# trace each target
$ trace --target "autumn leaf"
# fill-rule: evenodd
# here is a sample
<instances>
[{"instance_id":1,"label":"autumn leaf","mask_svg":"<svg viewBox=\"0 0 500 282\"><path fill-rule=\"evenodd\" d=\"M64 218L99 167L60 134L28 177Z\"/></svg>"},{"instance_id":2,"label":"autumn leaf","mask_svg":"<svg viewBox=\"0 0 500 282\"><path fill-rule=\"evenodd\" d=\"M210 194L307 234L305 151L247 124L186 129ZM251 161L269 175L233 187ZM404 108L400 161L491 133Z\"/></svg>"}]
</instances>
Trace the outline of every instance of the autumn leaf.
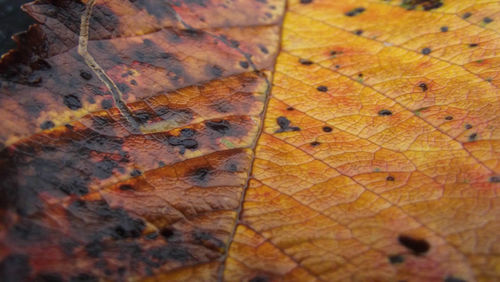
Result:
<instances>
[{"instance_id":1,"label":"autumn leaf","mask_svg":"<svg viewBox=\"0 0 500 282\"><path fill-rule=\"evenodd\" d=\"M500 139L500 33L500 4L493 1L388 0L340 1L316 0L208 0L130 1L108 0L38 0L22 8L39 23L15 37L18 47L4 55L0 62L0 176L0 281L372 281L495 281L500 279Z\"/></svg>"}]
</instances>

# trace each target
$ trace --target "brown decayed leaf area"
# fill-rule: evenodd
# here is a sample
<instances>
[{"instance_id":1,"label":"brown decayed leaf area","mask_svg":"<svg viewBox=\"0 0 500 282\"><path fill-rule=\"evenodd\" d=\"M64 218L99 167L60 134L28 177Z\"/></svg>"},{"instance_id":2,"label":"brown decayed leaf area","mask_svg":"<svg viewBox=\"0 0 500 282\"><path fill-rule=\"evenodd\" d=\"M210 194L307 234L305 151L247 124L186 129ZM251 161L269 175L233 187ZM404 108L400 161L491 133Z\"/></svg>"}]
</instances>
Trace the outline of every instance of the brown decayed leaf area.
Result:
<instances>
[{"instance_id":1,"label":"brown decayed leaf area","mask_svg":"<svg viewBox=\"0 0 500 282\"><path fill-rule=\"evenodd\" d=\"M495 281L500 279L500 129L500 5L498 1L394 0L390 1L268 0L132 0L39 0L23 7L39 23L15 38L20 47L4 55L0 63L0 176L0 280L5 281L364 281Z\"/></svg>"}]
</instances>

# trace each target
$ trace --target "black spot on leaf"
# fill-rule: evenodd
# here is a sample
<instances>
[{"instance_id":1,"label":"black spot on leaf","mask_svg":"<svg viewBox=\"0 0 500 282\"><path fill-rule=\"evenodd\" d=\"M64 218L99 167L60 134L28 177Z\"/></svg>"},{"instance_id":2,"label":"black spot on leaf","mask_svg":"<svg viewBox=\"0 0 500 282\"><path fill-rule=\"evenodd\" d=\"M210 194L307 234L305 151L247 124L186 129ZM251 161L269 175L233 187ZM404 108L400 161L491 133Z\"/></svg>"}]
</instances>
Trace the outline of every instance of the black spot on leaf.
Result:
<instances>
[{"instance_id":1,"label":"black spot on leaf","mask_svg":"<svg viewBox=\"0 0 500 282\"><path fill-rule=\"evenodd\" d=\"M77 110L83 107L82 106L80 99L77 96L73 95L70 94L63 97L63 102L69 109L73 110Z\"/></svg>"},{"instance_id":2,"label":"black spot on leaf","mask_svg":"<svg viewBox=\"0 0 500 282\"><path fill-rule=\"evenodd\" d=\"M378 113L378 115L383 116L391 116L392 114L392 112L388 110L380 110Z\"/></svg>"},{"instance_id":3,"label":"black spot on leaf","mask_svg":"<svg viewBox=\"0 0 500 282\"><path fill-rule=\"evenodd\" d=\"M50 129L54 127L56 125L51 121L46 121L44 122L40 125L40 127L43 131L44 130Z\"/></svg>"},{"instance_id":4,"label":"black spot on leaf","mask_svg":"<svg viewBox=\"0 0 500 282\"><path fill-rule=\"evenodd\" d=\"M483 17L483 22L486 24L493 22L493 19L489 18L490 17L485 17L484 19Z\"/></svg>"},{"instance_id":5,"label":"black spot on leaf","mask_svg":"<svg viewBox=\"0 0 500 282\"><path fill-rule=\"evenodd\" d=\"M299 63L301 63L303 65L311 65L314 63L310 60L304 59L299 59Z\"/></svg>"},{"instance_id":6,"label":"black spot on leaf","mask_svg":"<svg viewBox=\"0 0 500 282\"><path fill-rule=\"evenodd\" d=\"M205 124L208 128L221 134L224 135L230 131L231 127L230 123L226 120L222 120L218 121L206 121Z\"/></svg>"},{"instance_id":7,"label":"black spot on leaf","mask_svg":"<svg viewBox=\"0 0 500 282\"><path fill-rule=\"evenodd\" d=\"M387 176L386 180L389 181L395 181L395 178L392 176Z\"/></svg>"},{"instance_id":8,"label":"black spot on leaf","mask_svg":"<svg viewBox=\"0 0 500 282\"><path fill-rule=\"evenodd\" d=\"M440 29L441 32L448 32L449 30L450 29L446 26L442 26Z\"/></svg>"},{"instance_id":9,"label":"black spot on leaf","mask_svg":"<svg viewBox=\"0 0 500 282\"><path fill-rule=\"evenodd\" d=\"M468 138L470 142L475 141L477 137L477 133L472 133L470 136L469 134L469 138Z\"/></svg>"},{"instance_id":10,"label":"black spot on leaf","mask_svg":"<svg viewBox=\"0 0 500 282\"><path fill-rule=\"evenodd\" d=\"M419 84L419 87L423 90L421 91L425 92L429 89L428 88L427 84L422 82L422 83Z\"/></svg>"},{"instance_id":11,"label":"black spot on leaf","mask_svg":"<svg viewBox=\"0 0 500 282\"><path fill-rule=\"evenodd\" d=\"M366 10L364 7L359 7L355 8L345 13L345 15L349 17L353 17L358 15L362 13Z\"/></svg>"},{"instance_id":12,"label":"black spot on leaf","mask_svg":"<svg viewBox=\"0 0 500 282\"><path fill-rule=\"evenodd\" d=\"M329 126L324 126L322 129L323 131L328 133L331 132L332 132L332 128Z\"/></svg>"},{"instance_id":13,"label":"black spot on leaf","mask_svg":"<svg viewBox=\"0 0 500 282\"><path fill-rule=\"evenodd\" d=\"M80 77L86 80L91 80L92 78L92 74L89 72L82 70L80 72Z\"/></svg>"},{"instance_id":14,"label":"black spot on leaf","mask_svg":"<svg viewBox=\"0 0 500 282\"><path fill-rule=\"evenodd\" d=\"M421 53L425 55L429 55L431 53L431 49L427 47L425 48L423 48L421 52Z\"/></svg>"},{"instance_id":15,"label":"black spot on leaf","mask_svg":"<svg viewBox=\"0 0 500 282\"><path fill-rule=\"evenodd\" d=\"M291 126L290 127L291 122L285 117L281 116L277 118L277 123L280 127L280 129L276 130L275 133L278 133L290 131L299 131L300 129L299 127Z\"/></svg>"},{"instance_id":16,"label":"black spot on leaf","mask_svg":"<svg viewBox=\"0 0 500 282\"><path fill-rule=\"evenodd\" d=\"M489 179L490 182L495 183L500 183L500 176L491 176Z\"/></svg>"},{"instance_id":17,"label":"black spot on leaf","mask_svg":"<svg viewBox=\"0 0 500 282\"><path fill-rule=\"evenodd\" d=\"M429 251L430 247L430 244L424 239L419 239L404 235L400 235L398 238L399 243L405 247L410 250L416 255L421 255Z\"/></svg>"},{"instance_id":18,"label":"black spot on leaf","mask_svg":"<svg viewBox=\"0 0 500 282\"><path fill-rule=\"evenodd\" d=\"M318 91L323 92L327 92L328 90L329 89L325 86L318 86L317 89Z\"/></svg>"},{"instance_id":19,"label":"black spot on leaf","mask_svg":"<svg viewBox=\"0 0 500 282\"><path fill-rule=\"evenodd\" d=\"M240 61L239 63L241 67L247 69L249 66L248 62L244 61Z\"/></svg>"}]
</instances>

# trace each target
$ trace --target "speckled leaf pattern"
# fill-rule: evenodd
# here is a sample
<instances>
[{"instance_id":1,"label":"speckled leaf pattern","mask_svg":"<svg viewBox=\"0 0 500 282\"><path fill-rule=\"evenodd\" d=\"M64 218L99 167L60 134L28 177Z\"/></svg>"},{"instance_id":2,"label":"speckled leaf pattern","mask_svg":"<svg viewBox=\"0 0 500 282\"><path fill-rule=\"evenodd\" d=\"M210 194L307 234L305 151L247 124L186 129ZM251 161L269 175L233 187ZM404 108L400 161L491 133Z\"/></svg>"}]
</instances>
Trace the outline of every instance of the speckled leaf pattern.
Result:
<instances>
[{"instance_id":1,"label":"speckled leaf pattern","mask_svg":"<svg viewBox=\"0 0 500 282\"><path fill-rule=\"evenodd\" d=\"M23 7L39 23L15 38L20 47L1 57L0 132L0 279L7 281L356 281L495 281L500 279L500 90L500 6L499 1L475 0L289 0L134 0L39 0Z\"/></svg>"}]
</instances>

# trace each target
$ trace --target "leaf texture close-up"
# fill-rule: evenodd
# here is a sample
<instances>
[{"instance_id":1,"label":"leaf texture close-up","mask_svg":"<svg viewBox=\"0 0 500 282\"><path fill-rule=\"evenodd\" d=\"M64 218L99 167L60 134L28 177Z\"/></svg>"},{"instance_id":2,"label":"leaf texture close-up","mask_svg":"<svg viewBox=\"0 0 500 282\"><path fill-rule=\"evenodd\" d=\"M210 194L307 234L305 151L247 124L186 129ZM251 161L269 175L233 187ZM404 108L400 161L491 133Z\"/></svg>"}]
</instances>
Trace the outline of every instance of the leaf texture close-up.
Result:
<instances>
[{"instance_id":1,"label":"leaf texture close-up","mask_svg":"<svg viewBox=\"0 0 500 282\"><path fill-rule=\"evenodd\" d=\"M0 65L0 261L0 281L436 281L451 282L500 281L500 23L500 2L487 0L37 0L22 7L37 23L13 37L18 47L1 56Z\"/></svg>"}]
</instances>

